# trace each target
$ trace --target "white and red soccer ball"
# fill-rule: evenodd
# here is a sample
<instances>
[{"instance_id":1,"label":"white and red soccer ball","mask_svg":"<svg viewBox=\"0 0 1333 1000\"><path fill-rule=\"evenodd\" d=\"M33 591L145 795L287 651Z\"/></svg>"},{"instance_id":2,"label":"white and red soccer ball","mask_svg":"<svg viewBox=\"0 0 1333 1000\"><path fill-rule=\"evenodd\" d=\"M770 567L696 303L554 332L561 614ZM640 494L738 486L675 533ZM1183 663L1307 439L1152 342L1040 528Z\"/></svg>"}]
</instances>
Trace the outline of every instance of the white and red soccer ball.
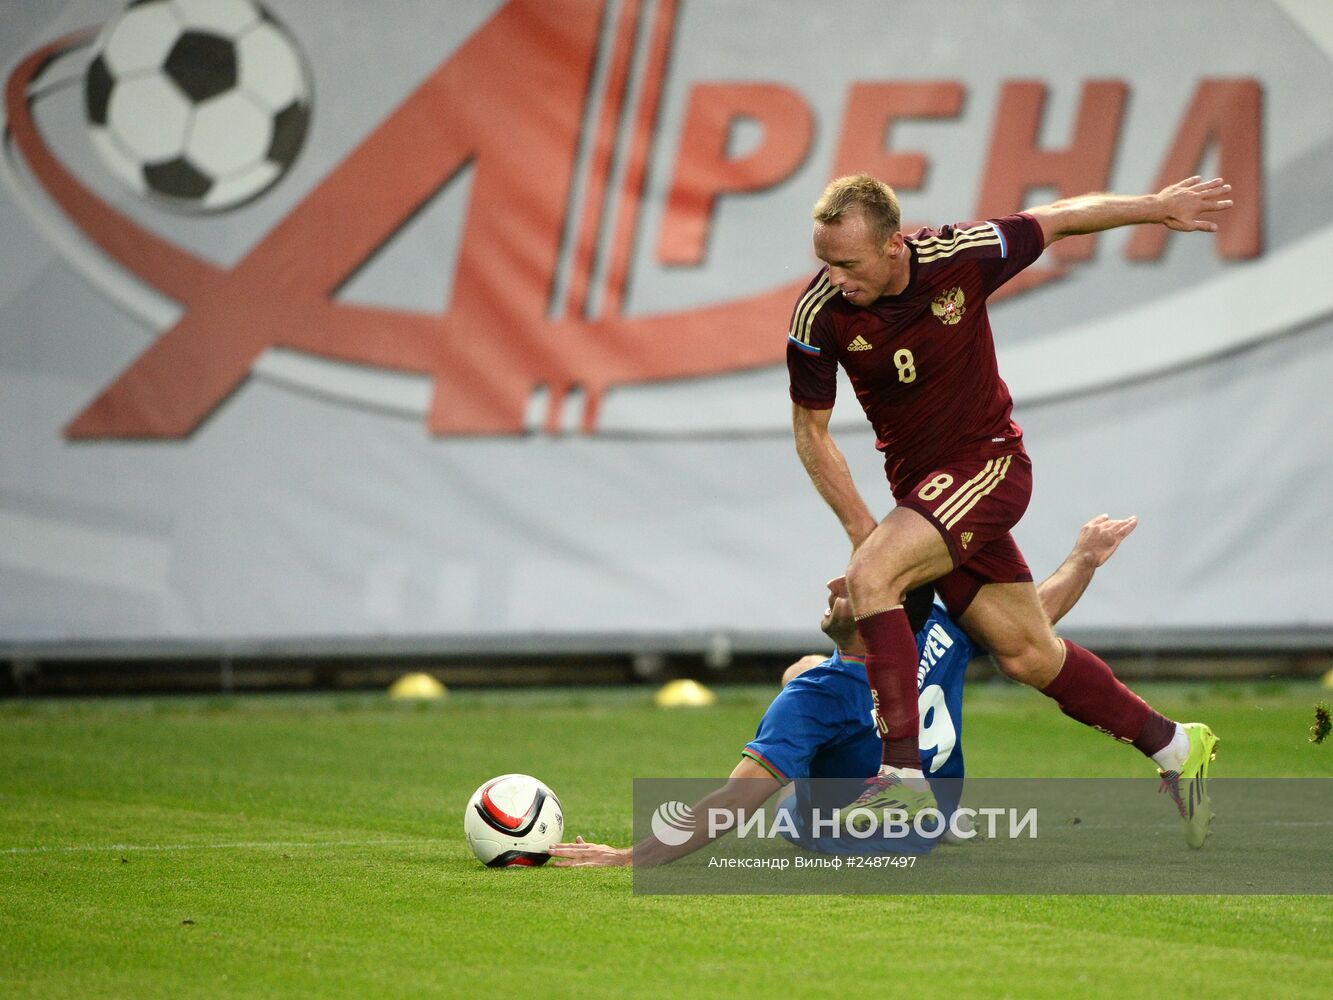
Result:
<instances>
[{"instance_id":1,"label":"white and red soccer ball","mask_svg":"<svg viewBox=\"0 0 1333 1000\"><path fill-rule=\"evenodd\" d=\"M464 815L464 830L468 844L476 857L489 867L540 866L550 858L549 850L563 835L563 808L553 791L539 780L525 774L508 774L491 779L478 788L469 801Z\"/></svg>"}]
</instances>

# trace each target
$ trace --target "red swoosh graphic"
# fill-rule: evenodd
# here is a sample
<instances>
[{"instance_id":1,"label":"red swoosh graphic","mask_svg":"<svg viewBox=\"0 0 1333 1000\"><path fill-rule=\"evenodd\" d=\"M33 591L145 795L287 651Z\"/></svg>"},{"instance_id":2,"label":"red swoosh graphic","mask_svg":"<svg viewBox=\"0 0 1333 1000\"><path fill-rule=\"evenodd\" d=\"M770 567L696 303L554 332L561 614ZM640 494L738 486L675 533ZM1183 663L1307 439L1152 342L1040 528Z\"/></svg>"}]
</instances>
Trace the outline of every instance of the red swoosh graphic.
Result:
<instances>
[{"instance_id":1,"label":"red swoosh graphic","mask_svg":"<svg viewBox=\"0 0 1333 1000\"><path fill-rule=\"evenodd\" d=\"M430 374L436 386L426 425L440 435L522 433L527 401L544 384L552 394L547 429L555 431L562 399L577 386L585 393L584 432L595 431L598 402L610 386L718 374L783 363L787 318L808 276L754 297L715 306L647 316L551 320L546 315L573 178L574 152L598 37L602 4L513 0L441 65L232 269L220 268L168 243L100 200L57 160L35 126L26 95L30 84L54 56L89 39L91 31L69 34L26 57L9 76L5 95L9 129L32 174L73 222L113 260L184 305L185 312L64 429L69 438L171 438L188 436L243 381L264 350L276 345L347 362ZM334 293L411 215L467 162L475 170L451 301L438 313L419 313L337 302ZM1032 268L1002 291L1013 294L1060 276L1060 270ZM504 59L496 59L496 39L503 39Z\"/></svg>"}]
</instances>

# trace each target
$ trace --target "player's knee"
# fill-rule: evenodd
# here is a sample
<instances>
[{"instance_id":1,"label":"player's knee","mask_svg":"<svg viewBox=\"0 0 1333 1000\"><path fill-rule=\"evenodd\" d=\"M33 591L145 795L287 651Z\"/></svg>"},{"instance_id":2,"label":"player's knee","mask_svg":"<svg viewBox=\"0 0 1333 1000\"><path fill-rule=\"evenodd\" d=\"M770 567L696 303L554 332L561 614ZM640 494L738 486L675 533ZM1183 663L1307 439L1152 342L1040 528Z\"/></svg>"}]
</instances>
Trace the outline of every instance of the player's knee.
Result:
<instances>
[{"instance_id":1,"label":"player's knee","mask_svg":"<svg viewBox=\"0 0 1333 1000\"><path fill-rule=\"evenodd\" d=\"M1044 687L1058 672L1062 661L1062 650L1057 643L1033 642L1005 651L992 650L992 656L1002 673L1011 679L1038 688Z\"/></svg>"},{"instance_id":2,"label":"player's knee","mask_svg":"<svg viewBox=\"0 0 1333 1000\"><path fill-rule=\"evenodd\" d=\"M846 574L847 586L854 608L859 615L901 603L904 587L902 581L892 572L869 558L858 555L854 556Z\"/></svg>"},{"instance_id":3,"label":"player's knee","mask_svg":"<svg viewBox=\"0 0 1333 1000\"><path fill-rule=\"evenodd\" d=\"M1002 673L1009 679L1032 686L1032 678L1036 672L1036 666L1033 661L1019 657L998 655L993 653L992 658Z\"/></svg>"}]
</instances>

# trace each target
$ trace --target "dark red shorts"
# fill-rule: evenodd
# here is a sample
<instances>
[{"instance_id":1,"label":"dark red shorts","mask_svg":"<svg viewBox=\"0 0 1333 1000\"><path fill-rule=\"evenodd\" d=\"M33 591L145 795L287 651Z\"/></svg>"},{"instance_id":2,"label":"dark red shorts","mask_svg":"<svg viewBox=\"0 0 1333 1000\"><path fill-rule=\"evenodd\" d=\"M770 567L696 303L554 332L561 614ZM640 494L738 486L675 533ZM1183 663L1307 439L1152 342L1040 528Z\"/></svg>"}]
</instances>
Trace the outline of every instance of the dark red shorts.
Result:
<instances>
[{"instance_id":1,"label":"dark red shorts","mask_svg":"<svg viewBox=\"0 0 1333 1000\"><path fill-rule=\"evenodd\" d=\"M935 525L949 548L955 569L933 584L951 615L956 617L964 612L982 586L988 583L1032 582L1032 574L1009 531L1023 516L1030 500L1032 487L1031 463L1024 452L991 458L964 460L938 468L921 479L898 503L922 514Z\"/></svg>"}]
</instances>

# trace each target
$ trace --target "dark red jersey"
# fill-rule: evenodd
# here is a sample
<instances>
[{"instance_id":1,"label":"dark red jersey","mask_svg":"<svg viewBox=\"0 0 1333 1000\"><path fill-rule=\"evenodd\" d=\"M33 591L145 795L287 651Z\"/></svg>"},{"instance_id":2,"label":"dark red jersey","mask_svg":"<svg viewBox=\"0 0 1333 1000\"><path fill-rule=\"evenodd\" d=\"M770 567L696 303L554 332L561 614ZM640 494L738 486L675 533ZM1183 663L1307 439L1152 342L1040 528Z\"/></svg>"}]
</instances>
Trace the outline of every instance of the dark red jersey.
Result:
<instances>
[{"instance_id":1,"label":"dark red jersey","mask_svg":"<svg viewBox=\"0 0 1333 1000\"><path fill-rule=\"evenodd\" d=\"M796 305L789 331L787 357L793 402L810 409L829 409L835 402L837 364L842 365L875 431L895 496L911 488L925 473L956 458L1007 454L1022 450L1022 431L1011 418L1012 398L999 374L986 305L987 297L1042 254L1045 238L1037 220L1022 213L990 221L922 230L904 238L910 253L910 280L901 294L883 296L866 308L845 300L830 283L826 267L816 275Z\"/></svg>"}]
</instances>

